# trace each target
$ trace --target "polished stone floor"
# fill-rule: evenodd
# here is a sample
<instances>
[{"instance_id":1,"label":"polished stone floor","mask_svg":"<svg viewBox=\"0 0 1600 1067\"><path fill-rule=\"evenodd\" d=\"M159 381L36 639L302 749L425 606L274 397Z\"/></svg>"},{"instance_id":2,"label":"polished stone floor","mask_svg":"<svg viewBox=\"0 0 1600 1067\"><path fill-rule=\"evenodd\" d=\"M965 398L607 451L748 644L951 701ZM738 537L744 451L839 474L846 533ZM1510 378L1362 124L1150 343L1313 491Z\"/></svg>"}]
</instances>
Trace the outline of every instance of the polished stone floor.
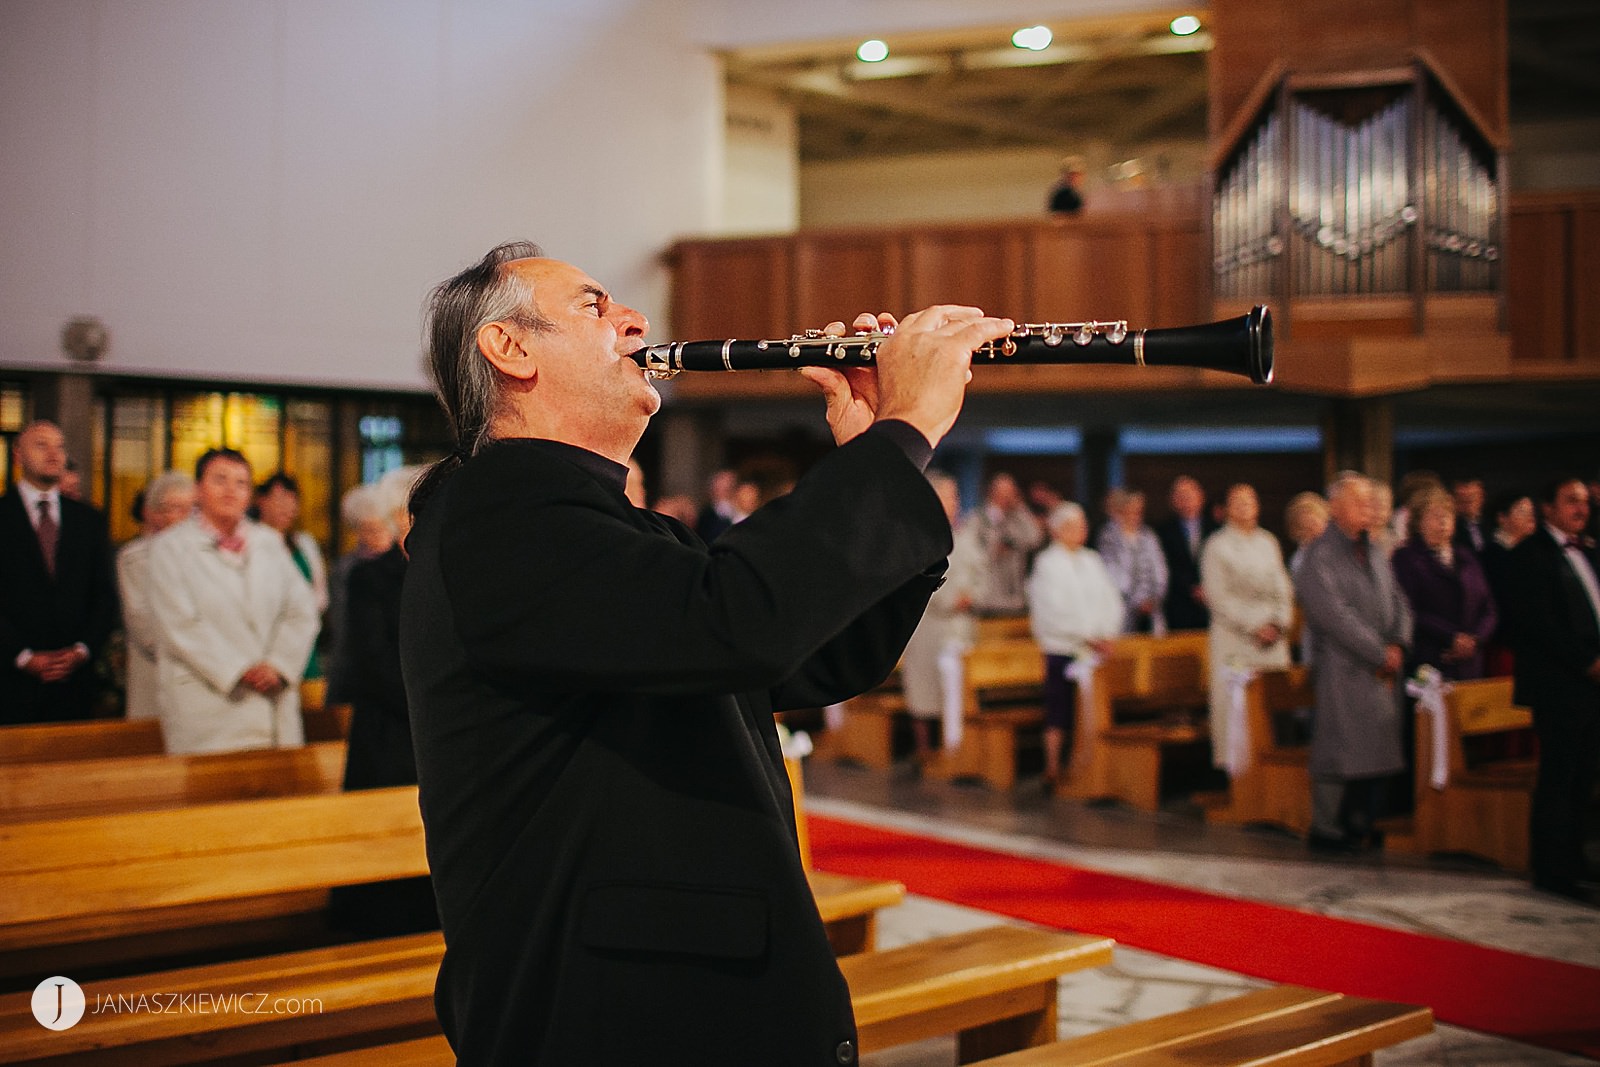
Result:
<instances>
[{"instance_id":1,"label":"polished stone floor","mask_svg":"<svg viewBox=\"0 0 1600 1067\"><path fill-rule=\"evenodd\" d=\"M1459 940L1600 968L1600 910L1534 892L1521 880L1467 859L1449 860L1393 855L1314 860L1297 838L1275 832L1206 825L1196 808L1178 801L1157 814L1044 798L1026 783L1010 796L977 787L920 781L899 770L888 774L814 759L806 761L807 804L814 811L1086 867ZM1254 978L1121 947L1112 966L1066 977L1061 987L1060 1034L1066 1037L1218 1000L1263 984ZM1583 1064L1592 1062L1442 1024L1434 1034L1379 1054L1383 1067L1444 1067ZM997 916L915 896L880 917L880 943L885 947L1004 920ZM952 1041L933 1041L867 1056L866 1067L941 1067L955 1062Z\"/></svg>"}]
</instances>

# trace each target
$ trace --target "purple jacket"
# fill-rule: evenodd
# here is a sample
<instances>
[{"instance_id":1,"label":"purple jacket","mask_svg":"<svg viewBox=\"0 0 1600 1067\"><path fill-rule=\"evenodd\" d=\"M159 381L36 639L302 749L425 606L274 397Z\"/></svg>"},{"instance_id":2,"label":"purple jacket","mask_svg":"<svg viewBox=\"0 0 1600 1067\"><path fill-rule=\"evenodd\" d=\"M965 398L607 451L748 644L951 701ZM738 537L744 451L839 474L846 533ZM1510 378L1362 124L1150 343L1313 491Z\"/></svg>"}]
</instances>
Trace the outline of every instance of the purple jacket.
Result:
<instances>
[{"instance_id":1,"label":"purple jacket","mask_svg":"<svg viewBox=\"0 0 1600 1067\"><path fill-rule=\"evenodd\" d=\"M1391 560L1397 580L1407 597L1414 616L1413 644L1408 669L1424 664L1436 666L1446 678L1459 680L1483 677L1484 667L1483 647L1495 631L1498 615L1483 567L1469 548L1453 545L1453 566L1447 567L1420 538L1413 538L1396 549ZM1477 638L1478 650L1471 659L1447 662L1442 657L1452 644L1456 634L1465 632Z\"/></svg>"}]
</instances>

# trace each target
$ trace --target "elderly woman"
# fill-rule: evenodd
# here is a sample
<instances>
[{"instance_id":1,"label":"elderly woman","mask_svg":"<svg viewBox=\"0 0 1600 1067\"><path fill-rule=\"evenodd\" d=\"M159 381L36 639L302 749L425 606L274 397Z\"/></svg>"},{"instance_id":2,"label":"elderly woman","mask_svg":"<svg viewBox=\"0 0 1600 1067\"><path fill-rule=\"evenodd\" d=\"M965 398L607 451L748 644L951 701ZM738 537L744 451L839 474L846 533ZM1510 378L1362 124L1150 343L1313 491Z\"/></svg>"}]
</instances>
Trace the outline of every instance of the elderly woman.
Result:
<instances>
[{"instance_id":1,"label":"elderly woman","mask_svg":"<svg viewBox=\"0 0 1600 1067\"><path fill-rule=\"evenodd\" d=\"M1413 500L1409 516L1408 540L1394 551L1391 562L1397 580L1407 596L1414 620L1413 644L1407 664L1408 674L1423 665L1436 667L1447 680L1476 679L1484 675L1484 647L1496 629L1498 614L1484 570L1469 548L1453 543L1457 507L1450 493L1440 487L1423 491Z\"/></svg>"},{"instance_id":2,"label":"elderly woman","mask_svg":"<svg viewBox=\"0 0 1600 1067\"><path fill-rule=\"evenodd\" d=\"M1124 602L1121 593L1099 554L1086 546L1089 524L1081 506L1070 502L1059 505L1046 520L1053 542L1038 554L1026 586L1032 632L1045 656L1044 718L1045 768L1044 789L1047 796L1053 793L1060 769L1062 754L1076 717L1076 685L1067 673L1077 659L1088 654L1106 656L1123 624Z\"/></svg>"},{"instance_id":3,"label":"elderly woman","mask_svg":"<svg viewBox=\"0 0 1600 1067\"><path fill-rule=\"evenodd\" d=\"M975 597L986 578L986 562L976 540L957 537L951 554L943 585L931 597L921 621L907 645L901 660L901 674L905 701L911 718L918 762L924 761L934 753L930 722L945 721L944 745L953 744L952 717L959 730L962 654L972 646L976 625L972 611ZM955 479L937 471L927 475L953 526L959 515L959 496Z\"/></svg>"},{"instance_id":4,"label":"elderly woman","mask_svg":"<svg viewBox=\"0 0 1600 1067\"><path fill-rule=\"evenodd\" d=\"M277 531L283 538L288 552L303 580L311 586L315 599L319 620L329 607L329 594L326 570L320 547L308 532L298 528L301 512L301 496L297 480L281 471L270 476L256 490L254 506L261 525ZM320 659L314 644L304 674L306 679L319 679L324 676Z\"/></svg>"},{"instance_id":5,"label":"elderly woman","mask_svg":"<svg viewBox=\"0 0 1600 1067\"><path fill-rule=\"evenodd\" d=\"M349 574L346 617L348 628L343 644L346 658L348 695L352 710L343 788L353 790L417 784L418 779L409 721L407 697L402 682L399 638L400 598L408 561L403 546L410 524L407 496L421 469L410 467L389 472L371 490L373 498L396 534L386 552L355 565ZM364 937L392 936L438 928L437 911L428 876L336 889L331 902L336 925Z\"/></svg>"},{"instance_id":6,"label":"elderly woman","mask_svg":"<svg viewBox=\"0 0 1600 1067\"><path fill-rule=\"evenodd\" d=\"M1255 490L1245 483L1232 486L1225 496L1226 524L1205 541L1201 559L1201 581L1211 613L1209 632L1210 724L1214 765L1225 770L1232 766L1230 746L1242 739L1233 736L1231 670L1251 670L1288 666L1290 659L1287 637L1294 607L1293 588L1277 539L1259 527L1259 502Z\"/></svg>"},{"instance_id":7,"label":"elderly woman","mask_svg":"<svg viewBox=\"0 0 1600 1067\"><path fill-rule=\"evenodd\" d=\"M355 546L336 560L330 571L328 584L329 604L323 628L324 650L324 673L328 683L325 700L328 705L349 703L349 674L344 647L348 629L346 605L350 574L359 563L382 556L394 546L397 532L394 520L376 485L359 485L347 491L341 501L341 513L345 526L354 534Z\"/></svg>"},{"instance_id":8,"label":"elderly woman","mask_svg":"<svg viewBox=\"0 0 1600 1067\"><path fill-rule=\"evenodd\" d=\"M1124 605L1123 633L1164 633L1166 626L1161 610L1170 574L1156 534L1144 523L1145 501L1144 493L1115 488L1108 496L1107 506L1109 521L1100 532L1096 546L1122 597Z\"/></svg>"},{"instance_id":9,"label":"elderly woman","mask_svg":"<svg viewBox=\"0 0 1600 1067\"><path fill-rule=\"evenodd\" d=\"M159 632L157 662L161 719L167 752L177 754L292 746L303 743L298 685L317 631L317 607L310 587L296 568L280 534L245 519L252 492L249 460L232 449L212 449L201 456L196 465L196 513L154 540L150 552L151 612Z\"/></svg>"},{"instance_id":10,"label":"elderly woman","mask_svg":"<svg viewBox=\"0 0 1600 1067\"><path fill-rule=\"evenodd\" d=\"M117 556L117 574L127 648L125 698L125 716L130 719L154 719L159 715L159 691L156 662L159 633L151 612L149 554L153 538L161 532L188 517L194 508L195 490L193 479L182 471L167 471L150 481L142 495L142 504L138 516L142 525L142 533L122 547Z\"/></svg>"}]
</instances>

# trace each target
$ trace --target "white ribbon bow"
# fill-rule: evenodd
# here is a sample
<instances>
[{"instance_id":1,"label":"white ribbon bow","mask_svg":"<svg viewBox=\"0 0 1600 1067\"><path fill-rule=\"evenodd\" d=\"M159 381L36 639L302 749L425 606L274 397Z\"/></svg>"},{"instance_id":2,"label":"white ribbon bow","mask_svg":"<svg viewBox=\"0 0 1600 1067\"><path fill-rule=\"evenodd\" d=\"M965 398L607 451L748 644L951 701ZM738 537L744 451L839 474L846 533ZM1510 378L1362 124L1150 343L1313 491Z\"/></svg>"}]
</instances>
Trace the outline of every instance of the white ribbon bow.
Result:
<instances>
[{"instance_id":1,"label":"white ribbon bow","mask_svg":"<svg viewBox=\"0 0 1600 1067\"><path fill-rule=\"evenodd\" d=\"M810 755L813 751L813 744L808 733L801 731L791 732L783 723L777 723L776 727L783 756L787 760L798 760Z\"/></svg>"},{"instance_id":2,"label":"white ribbon bow","mask_svg":"<svg viewBox=\"0 0 1600 1067\"><path fill-rule=\"evenodd\" d=\"M1439 670L1429 664L1418 668L1417 675L1406 683L1405 692L1417 700L1417 712L1432 716L1432 765L1430 769L1430 787L1441 791L1447 783L1449 762L1448 745L1448 710L1444 700L1454 687L1444 680Z\"/></svg>"},{"instance_id":3,"label":"white ribbon bow","mask_svg":"<svg viewBox=\"0 0 1600 1067\"><path fill-rule=\"evenodd\" d=\"M1257 670L1233 665L1223 667L1223 680L1227 690L1226 727L1222 766L1233 779L1250 769L1253 747L1249 744L1247 713L1247 692L1249 684L1259 675Z\"/></svg>"},{"instance_id":4,"label":"white ribbon bow","mask_svg":"<svg viewBox=\"0 0 1600 1067\"><path fill-rule=\"evenodd\" d=\"M971 646L964 639L948 642L941 650L936 661L942 690L941 743L944 751L951 752L961 743L964 718L964 689L965 657Z\"/></svg>"},{"instance_id":5,"label":"white ribbon bow","mask_svg":"<svg viewBox=\"0 0 1600 1067\"><path fill-rule=\"evenodd\" d=\"M1065 676L1077 685L1076 708L1077 714L1076 737L1072 750L1072 763L1076 764L1085 758L1091 746L1088 741L1094 726L1092 703L1094 674L1101 661L1094 652L1085 650L1065 667Z\"/></svg>"}]
</instances>

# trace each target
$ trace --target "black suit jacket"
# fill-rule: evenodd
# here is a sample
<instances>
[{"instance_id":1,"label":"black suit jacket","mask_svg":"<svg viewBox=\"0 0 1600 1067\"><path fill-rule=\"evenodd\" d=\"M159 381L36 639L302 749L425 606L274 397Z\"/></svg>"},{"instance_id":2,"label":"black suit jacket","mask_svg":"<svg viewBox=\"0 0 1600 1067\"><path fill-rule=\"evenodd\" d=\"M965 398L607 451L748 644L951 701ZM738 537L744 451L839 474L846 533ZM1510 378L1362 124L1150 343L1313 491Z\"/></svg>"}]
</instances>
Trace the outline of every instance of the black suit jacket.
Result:
<instances>
[{"instance_id":1,"label":"black suit jacket","mask_svg":"<svg viewBox=\"0 0 1600 1067\"><path fill-rule=\"evenodd\" d=\"M680 523L627 504L621 468L567 445L514 440L495 443L451 475L423 507L410 538L401 635L431 867L447 946L435 996L440 1020L462 1064L628 1065L649 1064L836 1064L842 1043L856 1041L851 1006L798 857L790 796L772 711L828 704L865 690L886 677L920 618L951 545L951 530L927 481L888 435L870 431L831 453L790 493L723 535L712 549Z\"/></svg>"},{"instance_id":2,"label":"black suit jacket","mask_svg":"<svg viewBox=\"0 0 1600 1067\"><path fill-rule=\"evenodd\" d=\"M15 665L21 650L52 651L82 643L89 649L92 662L119 621L116 582L105 520L98 510L70 498L60 497L60 525L55 576L48 573L36 534L19 492L14 490L0 497L0 723L24 723L87 718L91 713L96 686L87 663L66 680L45 685Z\"/></svg>"},{"instance_id":3,"label":"black suit jacket","mask_svg":"<svg viewBox=\"0 0 1600 1067\"><path fill-rule=\"evenodd\" d=\"M1515 652L1515 700L1533 708L1537 716L1600 715L1600 687L1585 672L1600 654L1600 627L1581 583L1563 556L1565 552L1542 526L1511 550L1506 578L1510 634ZM1593 549L1587 552L1591 565L1600 571Z\"/></svg>"},{"instance_id":4,"label":"black suit jacket","mask_svg":"<svg viewBox=\"0 0 1600 1067\"><path fill-rule=\"evenodd\" d=\"M1208 608L1193 597L1192 589L1201 584L1199 553L1191 550L1186 532L1178 517L1173 516L1157 526L1155 530L1168 566L1169 578L1162 611L1169 629L1202 629L1208 627L1210 617ZM1217 530L1218 525L1204 514L1200 520L1200 540L1202 544L1209 535Z\"/></svg>"},{"instance_id":5,"label":"black suit jacket","mask_svg":"<svg viewBox=\"0 0 1600 1067\"><path fill-rule=\"evenodd\" d=\"M353 709L348 742L344 789L361 789L416 784L417 776L400 657L399 632L402 592L407 563L404 551L397 545L378 557L357 563L348 574L343 649L348 683L347 698Z\"/></svg>"}]
</instances>

